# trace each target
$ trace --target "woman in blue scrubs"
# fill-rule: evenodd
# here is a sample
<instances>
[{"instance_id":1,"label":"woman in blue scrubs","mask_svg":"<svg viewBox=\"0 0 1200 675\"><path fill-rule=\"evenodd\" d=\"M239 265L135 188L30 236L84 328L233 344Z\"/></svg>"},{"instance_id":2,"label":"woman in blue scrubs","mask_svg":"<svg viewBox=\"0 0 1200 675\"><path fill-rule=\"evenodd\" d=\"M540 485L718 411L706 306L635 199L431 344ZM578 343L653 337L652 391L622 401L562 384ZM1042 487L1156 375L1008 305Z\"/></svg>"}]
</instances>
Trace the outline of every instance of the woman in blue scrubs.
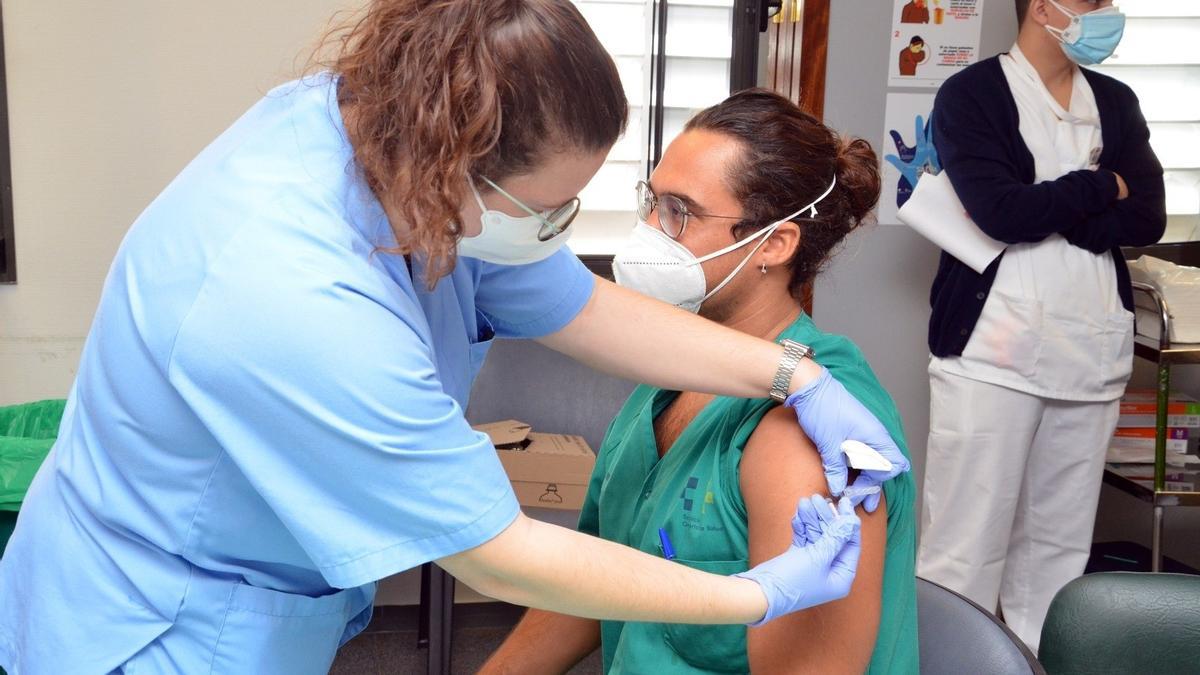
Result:
<instances>
[{"instance_id":1,"label":"woman in blue scrubs","mask_svg":"<svg viewBox=\"0 0 1200 675\"><path fill-rule=\"evenodd\" d=\"M582 190L624 128L626 102L612 61L568 0L377 0L346 34L330 72L282 86L267 95L197 157L142 214L125 237L108 276L55 447L34 480L0 569L0 664L12 673L314 673L327 671L338 647L368 623L376 580L432 560L477 590L508 602L595 618L700 623L753 623L846 595L858 560L858 521L847 498L836 512L820 500L801 502L798 517L823 523L823 535L736 577L709 574L522 516L492 446L463 419L468 392L493 337L532 338L606 372L663 387L741 397L783 396L821 452L834 494L846 484L840 444L849 437L869 443L896 463L891 472L865 473L860 482L879 482L908 467L882 425L810 358L595 279L563 245Z\"/></svg>"}]
</instances>

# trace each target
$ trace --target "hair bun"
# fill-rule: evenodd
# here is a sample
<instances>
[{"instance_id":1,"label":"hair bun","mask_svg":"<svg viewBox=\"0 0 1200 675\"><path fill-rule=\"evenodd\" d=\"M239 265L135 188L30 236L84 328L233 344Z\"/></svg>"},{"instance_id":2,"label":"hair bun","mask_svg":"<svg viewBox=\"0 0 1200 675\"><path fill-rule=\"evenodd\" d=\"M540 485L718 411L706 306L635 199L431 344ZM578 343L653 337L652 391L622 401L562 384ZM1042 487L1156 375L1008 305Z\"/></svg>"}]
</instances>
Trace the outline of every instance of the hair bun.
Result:
<instances>
[{"instance_id":1,"label":"hair bun","mask_svg":"<svg viewBox=\"0 0 1200 675\"><path fill-rule=\"evenodd\" d=\"M854 137L840 137L836 160L837 181L848 208L847 214L855 227L862 223L870 214L877 204L881 188L881 180L877 154L865 139Z\"/></svg>"}]
</instances>

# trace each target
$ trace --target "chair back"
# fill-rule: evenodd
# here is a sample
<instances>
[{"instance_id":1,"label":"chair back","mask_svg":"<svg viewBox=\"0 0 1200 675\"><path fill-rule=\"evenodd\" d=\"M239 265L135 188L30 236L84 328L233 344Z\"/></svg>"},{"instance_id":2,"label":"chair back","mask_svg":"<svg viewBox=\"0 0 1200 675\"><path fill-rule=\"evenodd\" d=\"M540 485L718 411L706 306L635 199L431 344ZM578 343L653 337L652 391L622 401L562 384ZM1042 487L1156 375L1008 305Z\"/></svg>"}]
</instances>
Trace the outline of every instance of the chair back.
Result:
<instances>
[{"instance_id":1,"label":"chair back","mask_svg":"<svg viewBox=\"0 0 1200 675\"><path fill-rule=\"evenodd\" d=\"M1028 674L1041 675L1045 672L1029 648L994 615L960 594L928 580L917 578L917 590L920 661L921 675L1004 674Z\"/></svg>"},{"instance_id":2,"label":"chair back","mask_svg":"<svg viewBox=\"0 0 1200 675\"><path fill-rule=\"evenodd\" d=\"M1080 673L1153 673L1163 675L1200 672L1200 575L1135 572L1106 572L1086 575L1070 582L1059 591L1052 602L1042 632L1039 656L1048 673L1054 675Z\"/></svg>"}]
</instances>

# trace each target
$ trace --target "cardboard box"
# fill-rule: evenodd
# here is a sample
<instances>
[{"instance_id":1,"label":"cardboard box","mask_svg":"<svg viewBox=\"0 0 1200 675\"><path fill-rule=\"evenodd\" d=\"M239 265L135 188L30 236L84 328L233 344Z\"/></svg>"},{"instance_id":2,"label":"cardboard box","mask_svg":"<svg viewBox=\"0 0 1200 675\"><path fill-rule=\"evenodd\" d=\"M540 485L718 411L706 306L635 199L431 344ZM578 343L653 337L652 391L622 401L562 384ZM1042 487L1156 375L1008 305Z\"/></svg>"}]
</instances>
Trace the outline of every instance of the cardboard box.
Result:
<instances>
[{"instance_id":1,"label":"cardboard box","mask_svg":"<svg viewBox=\"0 0 1200 675\"><path fill-rule=\"evenodd\" d=\"M1157 401L1155 389L1129 389L1119 403L1120 414L1118 426L1126 428L1139 427L1154 427L1156 422ZM1200 428L1200 403L1184 393L1172 392L1169 397L1167 426L1179 428Z\"/></svg>"},{"instance_id":2,"label":"cardboard box","mask_svg":"<svg viewBox=\"0 0 1200 675\"><path fill-rule=\"evenodd\" d=\"M490 436L522 506L571 510L578 510L582 507L595 461L595 454L581 436L532 432L530 425L514 420L506 420L474 427Z\"/></svg>"},{"instance_id":3,"label":"cardboard box","mask_svg":"<svg viewBox=\"0 0 1200 675\"><path fill-rule=\"evenodd\" d=\"M1156 441L1156 430L1152 428L1124 428L1118 427L1114 432L1110 447L1132 450L1146 450L1153 454ZM1185 453L1194 453L1197 441L1200 440L1200 435L1187 428L1167 428L1166 433L1166 452Z\"/></svg>"}]
</instances>

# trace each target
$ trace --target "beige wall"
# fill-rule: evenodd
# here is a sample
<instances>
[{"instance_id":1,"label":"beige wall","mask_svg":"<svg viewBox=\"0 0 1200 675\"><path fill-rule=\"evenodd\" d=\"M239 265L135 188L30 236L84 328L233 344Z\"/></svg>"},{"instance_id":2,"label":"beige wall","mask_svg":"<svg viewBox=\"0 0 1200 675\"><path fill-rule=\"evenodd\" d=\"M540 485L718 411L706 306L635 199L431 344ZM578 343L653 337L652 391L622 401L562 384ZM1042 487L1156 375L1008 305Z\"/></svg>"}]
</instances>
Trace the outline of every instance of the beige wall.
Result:
<instances>
[{"instance_id":1,"label":"beige wall","mask_svg":"<svg viewBox=\"0 0 1200 675\"><path fill-rule=\"evenodd\" d=\"M162 188L200 150L268 89L297 73L315 40L336 10L358 4L352 0L212 0L186 3L175 0L123 0L114 3L83 0L16 0L3 3L10 125L18 285L0 287L0 405L48 397L64 397L70 386L107 269L126 229Z\"/></svg>"}]
</instances>

